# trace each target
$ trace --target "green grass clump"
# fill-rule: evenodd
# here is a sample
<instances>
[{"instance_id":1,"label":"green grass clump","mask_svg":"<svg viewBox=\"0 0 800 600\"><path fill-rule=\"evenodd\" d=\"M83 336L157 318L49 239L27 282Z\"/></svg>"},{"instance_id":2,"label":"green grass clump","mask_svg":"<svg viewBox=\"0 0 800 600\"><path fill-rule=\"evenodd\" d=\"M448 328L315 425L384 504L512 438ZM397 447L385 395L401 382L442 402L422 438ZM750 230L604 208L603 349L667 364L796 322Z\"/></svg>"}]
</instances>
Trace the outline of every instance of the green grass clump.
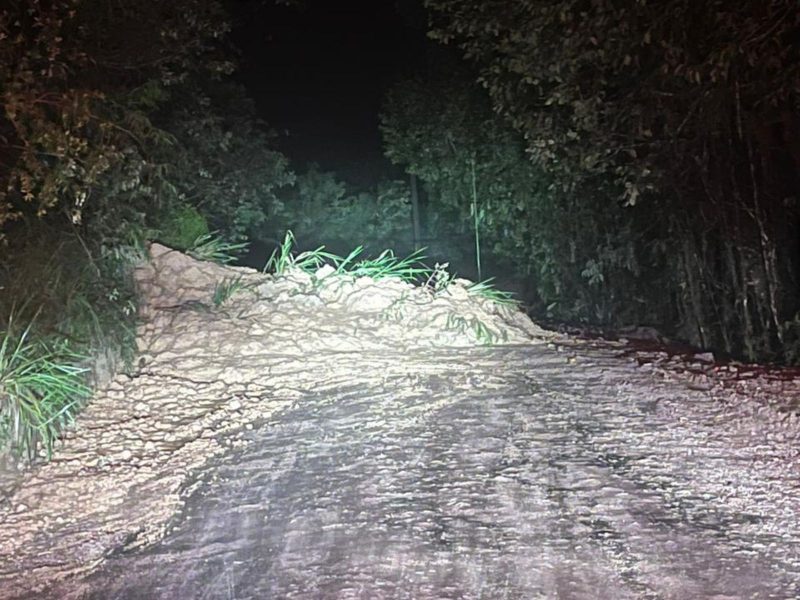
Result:
<instances>
[{"instance_id":1,"label":"green grass clump","mask_svg":"<svg viewBox=\"0 0 800 600\"><path fill-rule=\"evenodd\" d=\"M404 258L397 257L391 250L385 250L376 258L366 258L354 263L352 253L347 259L343 259L341 264L337 266L337 270L342 270L347 267L346 272L357 277L367 277L377 280L389 278L394 278L411 282L430 275L431 270L420 262L424 259L423 250L418 250ZM359 254L364 250L359 246L354 252ZM348 266L353 263L352 269Z\"/></svg>"},{"instance_id":2,"label":"green grass clump","mask_svg":"<svg viewBox=\"0 0 800 600\"><path fill-rule=\"evenodd\" d=\"M296 241L292 231L287 231L283 241L272 253L264 268L264 272L271 272L279 276L284 274L293 267L308 273L313 273L326 263L333 266L337 274L345 274L356 277L367 277L377 280L389 278L396 278L404 281L423 284L437 294L445 292L454 283L456 276L448 272L448 263L438 264L432 269L423 264L424 257L424 249L418 250L404 258L397 257L391 250L385 250L376 258L360 258L364 250L362 246L358 246L345 257L326 252L323 246L296 255L292 253ZM467 289L468 293L501 305L518 306L518 302L510 293L493 287L491 278L470 285Z\"/></svg>"},{"instance_id":3,"label":"green grass clump","mask_svg":"<svg viewBox=\"0 0 800 600\"><path fill-rule=\"evenodd\" d=\"M278 276L283 275L290 269L299 269L310 274L328 262L333 262L340 257L324 251L324 245L314 250L303 252L297 255L291 254L296 241L292 231L287 231L283 241L272 253L264 268L264 272L271 272Z\"/></svg>"},{"instance_id":4,"label":"green grass clump","mask_svg":"<svg viewBox=\"0 0 800 600\"><path fill-rule=\"evenodd\" d=\"M238 256L247 249L248 243L244 242L240 243L229 242L222 239L216 231L209 233L204 233L197 237L185 251L188 255L198 260L214 262L218 264L229 264L235 262Z\"/></svg>"},{"instance_id":5,"label":"green grass clump","mask_svg":"<svg viewBox=\"0 0 800 600\"><path fill-rule=\"evenodd\" d=\"M467 289L468 293L491 301L497 304L511 306L515 307L519 306L519 301L513 297L512 293L495 288L491 283L494 280L492 278L471 284Z\"/></svg>"},{"instance_id":6,"label":"green grass clump","mask_svg":"<svg viewBox=\"0 0 800 600\"><path fill-rule=\"evenodd\" d=\"M6 448L33 459L41 443L46 450L49 459L55 441L63 428L70 424L82 405L90 395L90 389L85 382L86 367L81 366L86 357L72 350L64 339L46 340L32 335L32 324L28 324L23 330L18 329L13 315L8 317L8 326L5 331L0 331L0 448Z\"/></svg>"},{"instance_id":7,"label":"green grass clump","mask_svg":"<svg viewBox=\"0 0 800 600\"><path fill-rule=\"evenodd\" d=\"M213 294L212 301L215 307L220 307L229 300L239 291L248 287L242 280L241 276L226 278L221 282L217 283Z\"/></svg>"},{"instance_id":8,"label":"green grass clump","mask_svg":"<svg viewBox=\"0 0 800 600\"><path fill-rule=\"evenodd\" d=\"M417 281L421 277L428 276L431 270L420 262L424 259L421 249L404 258L397 257L391 250L385 250L376 258L359 258L364 252L363 246L358 246L345 257L326 252L323 245L312 251L305 251L295 256L291 253L296 242L292 232L288 230L282 243L273 252L264 268L264 272L271 272L277 275L283 275L292 267L312 274L325 264L331 265L337 274L346 274L356 277L368 277L374 279L397 278L407 281Z\"/></svg>"}]
</instances>

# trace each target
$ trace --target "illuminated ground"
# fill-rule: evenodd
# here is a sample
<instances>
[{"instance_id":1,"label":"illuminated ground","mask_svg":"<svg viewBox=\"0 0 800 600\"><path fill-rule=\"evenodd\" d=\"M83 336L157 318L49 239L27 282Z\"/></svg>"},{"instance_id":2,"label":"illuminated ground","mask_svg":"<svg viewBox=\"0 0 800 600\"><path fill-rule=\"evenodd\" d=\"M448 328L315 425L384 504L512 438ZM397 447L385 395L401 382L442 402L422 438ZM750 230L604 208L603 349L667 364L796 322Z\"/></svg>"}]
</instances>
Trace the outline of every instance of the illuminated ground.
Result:
<instances>
[{"instance_id":1,"label":"illuminated ground","mask_svg":"<svg viewBox=\"0 0 800 600\"><path fill-rule=\"evenodd\" d=\"M258 274L241 272L255 286L218 309L207 304L215 283L233 272L158 252L153 270L141 273L148 302L142 338L143 361L134 377L119 377L95 400L50 464L28 473L22 487L0 508L0 598L532 598L791 598L800 596L800 481L797 476L800 426L762 395L749 397L707 379L702 382L621 357L619 345L581 343L549 334L521 318L471 298L460 287L441 298L399 283L315 282L303 274L264 283ZM490 347L476 345L477 321L508 344Z\"/></svg>"}]
</instances>

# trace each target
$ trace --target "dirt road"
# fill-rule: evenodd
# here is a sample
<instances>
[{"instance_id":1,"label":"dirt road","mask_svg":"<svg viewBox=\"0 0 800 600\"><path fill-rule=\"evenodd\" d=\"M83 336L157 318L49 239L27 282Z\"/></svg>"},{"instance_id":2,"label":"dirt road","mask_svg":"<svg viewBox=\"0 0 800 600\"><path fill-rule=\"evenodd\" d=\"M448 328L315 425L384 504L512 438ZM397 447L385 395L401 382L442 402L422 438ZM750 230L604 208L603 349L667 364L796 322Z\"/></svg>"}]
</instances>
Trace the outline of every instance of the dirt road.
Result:
<instances>
[{"instance_id":1,"label":"dirt road","mask_svg":"<svg viewBox=\"0 0 800 600\"><path fill-rule=\"evenodd\" d=\"M312 293L293 293L275 281L224 312L186 309L193 297L164 298L185 263L156 258L149 280L150 318L142 333L144 363L134 376L118 378L96 401L52 462L29 473L24 485L0 507L0 598L331 598L786 599L800 597L800 428L795 419L717 386L692 390L690 381L668 380L622 356L613 345L599 348L545 334L504 314L492 315L466 303L449 305L463 320L437 315L442 306L406 295L407 289L379 292L364 281L347 288L339 305L315 283ZM505 336L505 346L476 346L477 329L452 326L475 318ZM400 295L406 308L385 318ZM193 287L201 299L209 283ZM361 304L347 303L359 293Z\"/></svg>"}]
</instances>

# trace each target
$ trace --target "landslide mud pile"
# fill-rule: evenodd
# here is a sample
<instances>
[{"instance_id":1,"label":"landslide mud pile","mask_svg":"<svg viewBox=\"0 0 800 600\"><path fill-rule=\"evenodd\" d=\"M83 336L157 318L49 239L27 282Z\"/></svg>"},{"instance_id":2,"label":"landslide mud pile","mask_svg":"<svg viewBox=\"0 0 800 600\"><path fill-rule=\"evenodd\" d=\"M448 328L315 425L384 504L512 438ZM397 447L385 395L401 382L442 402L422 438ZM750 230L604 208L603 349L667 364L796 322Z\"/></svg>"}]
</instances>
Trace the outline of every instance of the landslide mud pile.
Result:
<instances>
[{"instance_id":1,"label":"landslide mud pile","mask_svg":"<svg viewBox=\"0 0 800 600\"><path fill-rule=\"evenodd\" d=\"M238 444L243 432L296 402L322 382L356 381L361 377L379 377L380 373L359 373L357 357L389 352L402 360L403 353L452 346L471 346L485 343L534 344L552 337L520 312L471 294L462 280L439 292L391 279L378 281L338 273L326 266L312 274L290 269L280 277L198 261L158 244L151 245L151 261L136 272L142 298L138 361L134 372L119 375L99 391L55 452L52 462L29 469L14 492L0 502L0 598L34 597L56 581L94 569L110 552L147 545L161 538L171 517L180 509L193 473L213 457Z\"/></svg>"}]
</instances>

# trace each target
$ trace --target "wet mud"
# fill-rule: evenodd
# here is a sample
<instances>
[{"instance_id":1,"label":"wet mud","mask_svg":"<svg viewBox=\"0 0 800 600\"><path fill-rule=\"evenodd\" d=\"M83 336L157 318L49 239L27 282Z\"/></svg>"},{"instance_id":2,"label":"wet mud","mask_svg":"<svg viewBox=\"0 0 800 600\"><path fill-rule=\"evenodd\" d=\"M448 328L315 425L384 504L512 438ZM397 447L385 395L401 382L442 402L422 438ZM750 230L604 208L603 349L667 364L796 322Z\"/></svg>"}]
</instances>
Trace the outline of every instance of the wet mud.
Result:
<instances>
[{"instance_id":1,"label":"wet mud","mask_svg":"<svg viewBox=\"0 0 800 600\"><path fill-rule=\"evenodd\" d=\"M119 377L98 397L50 463L33 469L15 492L0 505L0 598L88 599L275 598L407 598L710 599L800 598L800 480L797 476L800 430L795 416L764 398L707 376L699 387L694 373L632 358L622 347L555 336L462 295L441 299L395 284L378 288L366 281L323 285L298 274L294 281L269 281L243 271L259 288L221 310L196 310L218 279L230 275L165 252L158 254L143 281L149 299L141 337L144 366L134 374ZM478 320L505 340L481 347L477 328L461 326ZM193 268L194 287L180 278Z\"/></svg>"}]
</instances>

